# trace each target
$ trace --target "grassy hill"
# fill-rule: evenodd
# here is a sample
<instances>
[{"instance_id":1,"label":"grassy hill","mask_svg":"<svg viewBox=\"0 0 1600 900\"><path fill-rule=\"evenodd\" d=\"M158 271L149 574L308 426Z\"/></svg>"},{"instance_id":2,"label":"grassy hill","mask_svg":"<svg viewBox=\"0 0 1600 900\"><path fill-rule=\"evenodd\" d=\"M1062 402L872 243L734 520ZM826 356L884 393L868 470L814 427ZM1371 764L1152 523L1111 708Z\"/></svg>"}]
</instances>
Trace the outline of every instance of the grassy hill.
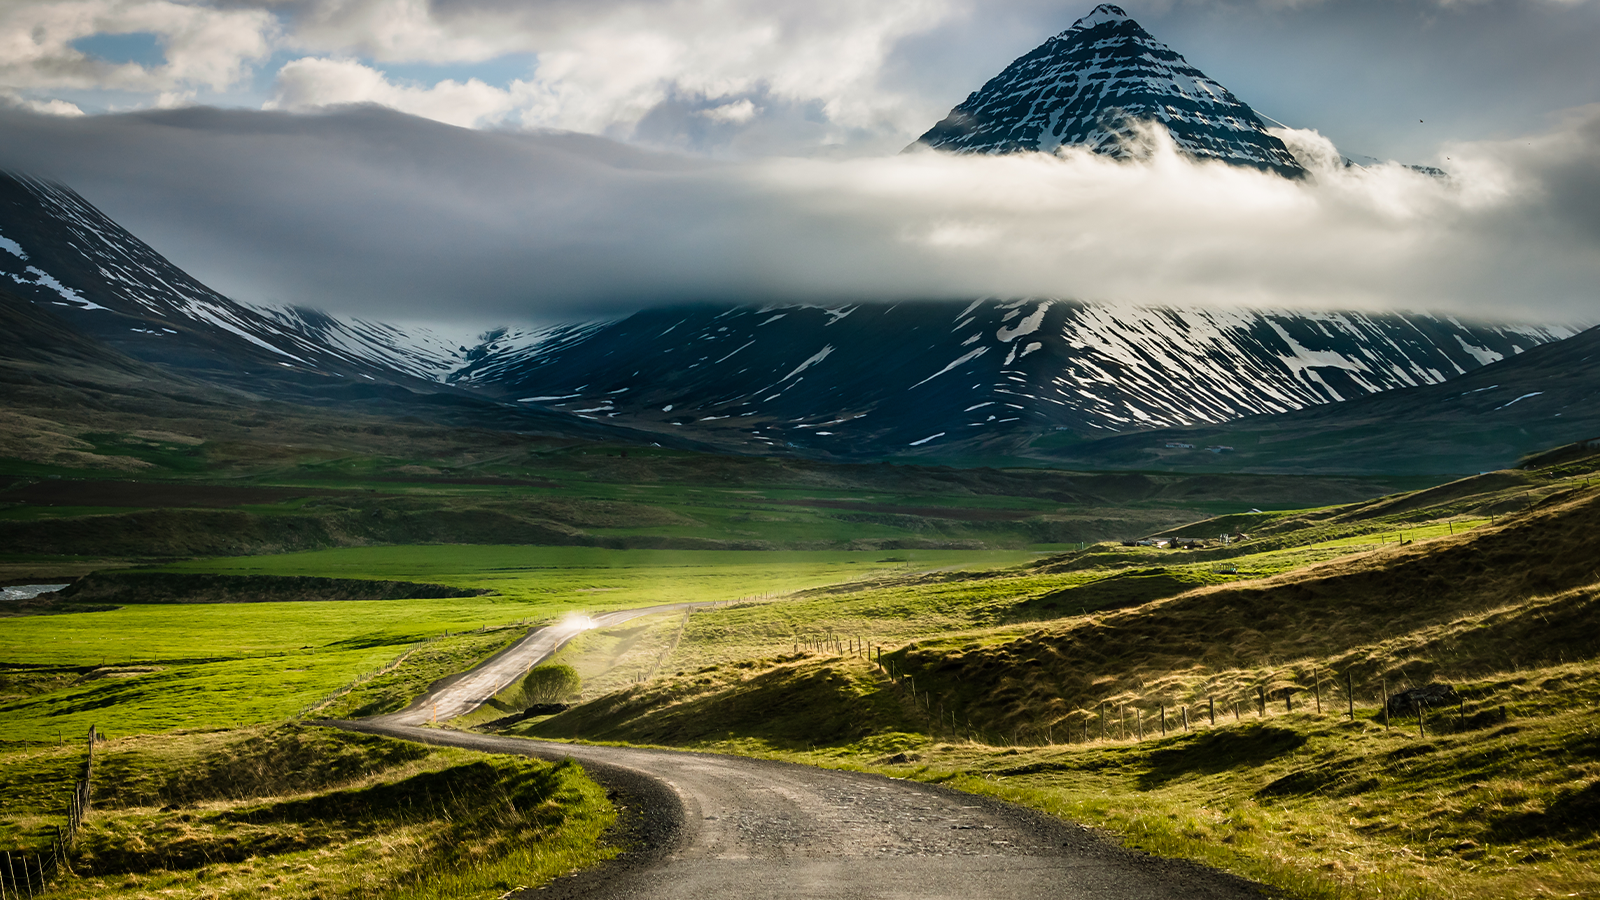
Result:
<instances>
[{"instance_id":1,"label":"grassy hill","mask_svg":"<svg viewBox=\"0 0 1600 900\"><path fill-rule=\"evenodd\" d=\"M1103 545L1002 571L925 573L816 591L658 624L675 637L652 646L654 677L633 685L615 677L639 664L598 634L568 650L568 661L590 672L590 701L564 713L512 727L525 734L704 747L884 771L995 794L1117 830L1136 846L1206 860L1305 897L1584 896L1600 885L1600 557L1594 539L1600 520L1600 453L1581 447L1532 461L1534 466L1371 502L1262 518L1244 542L1189 551ZM1445 704L1386 712L1384 698L1431 683L1448 683L1455 693ZM1192 530L1216 535L1240 523L1211 521Z\"/></svg>"}]
</instances>

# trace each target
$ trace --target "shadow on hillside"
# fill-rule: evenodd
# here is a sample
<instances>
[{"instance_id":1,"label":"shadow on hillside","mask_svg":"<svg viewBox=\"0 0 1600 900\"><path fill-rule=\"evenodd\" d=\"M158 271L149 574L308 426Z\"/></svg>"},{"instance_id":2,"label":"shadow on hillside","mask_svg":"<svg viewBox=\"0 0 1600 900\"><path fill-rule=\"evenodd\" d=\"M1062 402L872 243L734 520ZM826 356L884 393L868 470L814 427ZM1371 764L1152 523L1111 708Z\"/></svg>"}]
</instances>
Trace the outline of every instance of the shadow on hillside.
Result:
<instances>
[{"instance_id":1,"label":"shadow on hillside","mask_svg":"<svg viewBox=\"0 0 1600 900\"><path fill-rule=\"evenodd\" d=\"M1090 612L1129 608L1180 594L1208 583L1202 579L1188 578L1158 567L1120 573L1085 584L1056 591L1030 599L1011 608L1010 618L1023 621L1082 614Z\"/></svg>"},{"instance_id":2,"label":"shadow on hillside","mask_svg":"<svg viewBox=\"0 0 1600 900\"><path fill-rule=\"evenodd\" d=\"M1259 724L1236 729L1206 731L1178 741L1172 746L1153 751L1149 754L1150 768L1139 777L1140 790L1150 790L1187 775L1198 774L1214 774L1245 766L1260 766L1277 757L1297 749L1306 742L1305 736L1293 730L1273 725Z\"/></svg>"}]
</instances>

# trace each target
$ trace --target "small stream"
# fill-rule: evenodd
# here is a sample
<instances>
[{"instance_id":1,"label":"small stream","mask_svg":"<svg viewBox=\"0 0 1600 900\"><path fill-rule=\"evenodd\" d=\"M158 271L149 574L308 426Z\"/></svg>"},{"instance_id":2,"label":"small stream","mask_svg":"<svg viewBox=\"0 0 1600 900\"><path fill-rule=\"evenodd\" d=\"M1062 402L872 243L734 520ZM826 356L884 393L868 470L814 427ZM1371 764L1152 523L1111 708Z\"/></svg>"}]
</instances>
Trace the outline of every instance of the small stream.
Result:
<instances>
[{"instance_id":1,"label":"small stream","mask_svg":"<svg viewBox=\"0 0 1600 900\"><path fill-rule=\"evenodd\" d=\"M54 592L61 590L70 585L65 584L34 584L0 587L0 602L32 599L42 594Z\"/></svg>"}]
</instances>

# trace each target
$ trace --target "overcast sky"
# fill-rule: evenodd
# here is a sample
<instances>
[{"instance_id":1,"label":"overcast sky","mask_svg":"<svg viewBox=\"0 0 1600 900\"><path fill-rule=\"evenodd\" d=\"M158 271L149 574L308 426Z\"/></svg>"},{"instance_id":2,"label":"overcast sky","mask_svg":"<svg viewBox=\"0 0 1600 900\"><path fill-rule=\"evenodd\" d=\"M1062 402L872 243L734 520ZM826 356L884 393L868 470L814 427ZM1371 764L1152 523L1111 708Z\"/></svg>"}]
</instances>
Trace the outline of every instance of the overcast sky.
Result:
<instances>
[{"instance_id":1,"label":"overcast sky","mask_svg":"<svg viewBox=\"0 0 1600 900\"><path fill-rule=\"evenodd\" d=\"M1600 0L1136 0L1122 5L1153 34L1275 121L1308 158L1343 153L1447 168L1443 181L1387 165L1349 172L1330 164L1305 182L1179 159L1154 134L1147 163L1125 165L1087 157L994 160L897 153L1008 62L1070 25L1094 5L1028 0L662 0L55 0L0 3L0 165L62 179L194 274L235 297L402 319L546 320L680 300L835 300L1030 294L1120 300L1449 310L1539 318L1600 319L1600 62Z\"/></svg>"}]
</instances>

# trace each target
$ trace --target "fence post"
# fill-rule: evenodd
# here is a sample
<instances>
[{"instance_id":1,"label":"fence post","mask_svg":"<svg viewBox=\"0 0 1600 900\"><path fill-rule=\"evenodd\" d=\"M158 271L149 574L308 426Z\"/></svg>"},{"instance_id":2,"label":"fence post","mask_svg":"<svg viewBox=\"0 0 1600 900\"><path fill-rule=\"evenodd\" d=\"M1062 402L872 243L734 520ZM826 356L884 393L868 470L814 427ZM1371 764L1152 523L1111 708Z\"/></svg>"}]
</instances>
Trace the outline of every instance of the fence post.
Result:
<instances>
[{"instance_id":1,"label":"fence post","mask_svg":"<svg viewBox=\"0 0 1600 900\"><path fill-rule=\"evenodd\" d=\"M1181 707L1184 732L1189 732L1190 728L1188 710L1188 706Z\"/></svg>"},{"instance_id":2,"label":"fence post","mask_svg":"<svg viewBox=\"0 0 1600 900\"><path fill-rule=\"evenodd\" d=\"M1264 686L1258 685L1258 708L1260 717L1265 717L1266 713L1266 694Z\"/></svg>"},{"instance_id":3,"label":"fence post","mask_svg":"<svg viewBox=\"0 0 1600 900\"><path fill-rule=\"evenodd\" d=\"M1347 690L1348 712L1349 717L1352 722L1354 721L1353 675L1347 668Z\"/></svg>"},{"instance_id":4,"label":"fence post","mask_svg":"<svg viewBox=\"0 0 1600 900\"><path fill-rule=\"evenodd\" d=\"M1315 707L1318 715L1322 715L1322 707L1320 697L1320 669L1313 666Z\"/></svg>"},{"instance_id":5,"label":"fence post","mask_svg":"<svg viewBox=\"0 0 1600 900\"><path fill-rule=\"evenodd\" d=\"M1104 742L1107 738L1106 705L1103 701L1100 708L1100 739Z\"/></svg>"},{"instance_id":6,"label":"fence post","mask_svg":"<svg viewBox=\"0 0 1600 900\"><path fill-rule=\"evenodd\" d=\"M1167 727L1165 715L1165 706L1163 701L1160 707L1160 725L1161 733L1164 737L1167 733Z\"/></svg>"},{"instance_id":7,"label":"fence post","mask_svg":"<svg viewBox=\"0 0 1600 900\"><path fill-rule=\"evenodd\" d=\"M1423 706L1415 698L1412 701L1413 708L1418 718L1419 738L1425 739L1426 735L1425 730Z\"/></svg>"},{"instance_id":8,"label":"fence post","mask_svg":"<svg viewBox=\"0 0 1600 900\"><path fill-rule=\"evenodd\" d=\"M1386 677L1381 680L1381 699L1383 706L1383 724L1386 731L1390 728L1389 708Z\"/></svg>"},{"instance_id":9,"label":"fence post","mask_svg":"<svg viewBox=\"0 0 1600 900\"><path fill-rule=\"evenodd\" d=\"M1142 741L1144 736L1143 734L1142 715L1142 709L1136 709L1136 723L1138 740Z\"/></svg>"},{"instance_id":10,"label":"fence post","mask_svg":"<svg viewBox=\"0 0 1600 900\"><path fill-rule=\"evenodd\" d=\"M1208 708L1210 724L1213 728L1216 724L1215 702L1213 697L1208 697Z\"/></svg>"}]
</instances>

